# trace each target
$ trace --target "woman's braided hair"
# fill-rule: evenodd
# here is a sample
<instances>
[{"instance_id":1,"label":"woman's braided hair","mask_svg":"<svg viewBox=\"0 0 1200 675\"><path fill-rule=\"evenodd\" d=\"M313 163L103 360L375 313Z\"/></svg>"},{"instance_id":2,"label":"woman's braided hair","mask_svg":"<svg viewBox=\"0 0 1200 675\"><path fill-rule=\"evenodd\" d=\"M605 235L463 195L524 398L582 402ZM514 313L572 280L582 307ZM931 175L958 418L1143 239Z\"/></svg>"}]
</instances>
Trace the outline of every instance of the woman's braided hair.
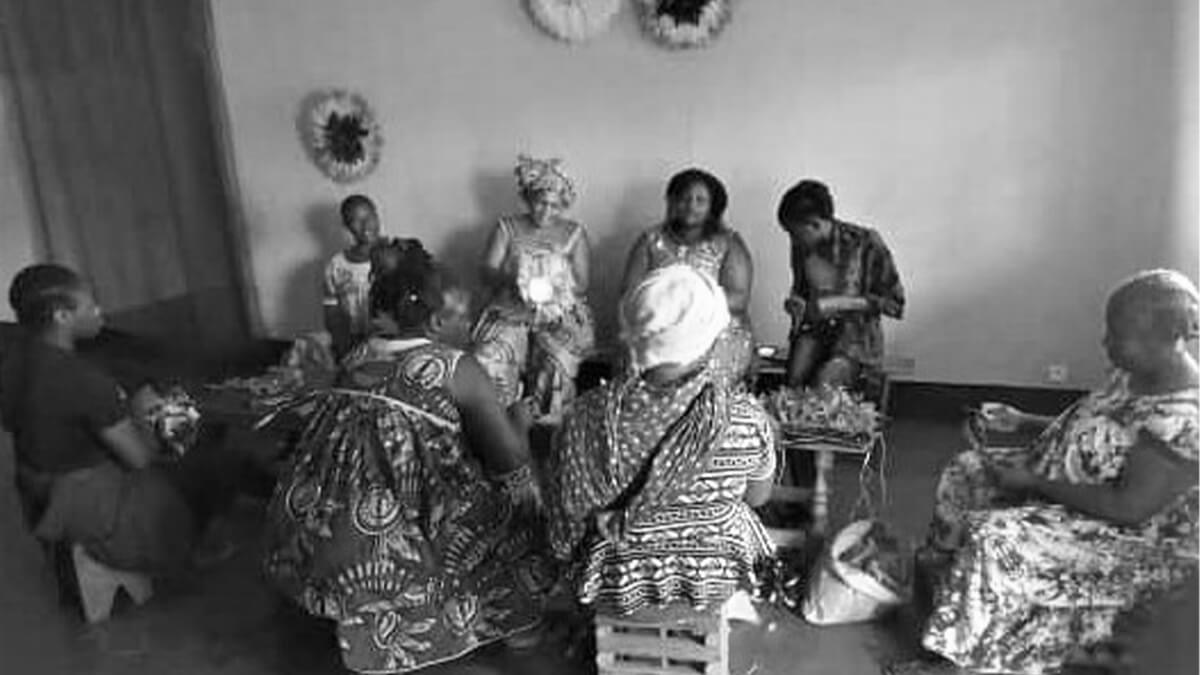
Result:
<instances>
[{"instance_id":1,"label":"woman's braided hair","mask_svg":"<svg viewBox=\"0 0 1200 675\"><path fill-rule=\"evenodd\" d=\"M447 273L435 263L432 256L418 239L389 239L378 244L372 253L372 282L369 296L370 310L373 315L388 315L401 330L421 327L443 307L445 290L451 285Z\"/></svg>"},{"instance_id":2,"label":"woman's braided hair","mask_svg":"<svg viewBox=\"0 0 1200 675\"><path fill-rule=\"evenodd\" d=\"M72 270L60 265L47 263L31 265L23 269L14 277L9 289L9 302L17 319L18 323L29 328L38 329L50 323L55 312L61 309L74 309L76 305L75 300L71 293L82 286L82 279Z\"/></svg>"}]
</instances>

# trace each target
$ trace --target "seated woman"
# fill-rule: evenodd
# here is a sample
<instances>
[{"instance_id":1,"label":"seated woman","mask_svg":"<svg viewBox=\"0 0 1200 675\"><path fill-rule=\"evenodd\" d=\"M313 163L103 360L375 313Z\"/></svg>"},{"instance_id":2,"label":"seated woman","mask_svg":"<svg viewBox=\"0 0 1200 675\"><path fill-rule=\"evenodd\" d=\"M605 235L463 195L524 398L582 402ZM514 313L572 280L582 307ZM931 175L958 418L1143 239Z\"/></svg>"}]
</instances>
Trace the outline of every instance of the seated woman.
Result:
<instances>
[{"instance_id":1,"label":"seated woman","mask_svg":"<svg viewBox=\"0 0 1200 675\"><path fill-rule=\"evenodd\" d=\"M803 180L788 190L781 199L776 217L791 239L792 290L785 307L793 317L787 371L787 384L793 387L820 385L855 387L860 377L882 367L883 339L880 317L885 315L899 320L903 314L906 297L890 251L875 230L834 219L834 202L827 186L817 181Z\"/></svg>"},{"instance_id":2,"label":"seated woman","mask_svg":"<svg viewBox=\"0 0 1200 675\"><path fill-rule=\"evenodd\" d=\"M17 490L29 525L39 539L50 544L79 544L98 561L117 569L153 573L174 573L189 564L203 529L234 497L241 468L239 457L227 451L219 439L210 437L178 459L131 415L130 399L110 375L78 355L76 343L99 335L104 319L89 289L75 272L59 265L41 264L22 269L11 283L10 302L25 333L23 343L0 363L0 420L15 438ZM140 403L158 395L146 388L134 394L133 403Z\"/></svg>"},{"instance_id":3,"label":"seated woman","mask_svg":"<svg viewBox=\"0 0 1200 675\"><path fill-rule=\"evenodd\" d=\"M712 360L714 344L729 322L727 298L715 279L686 265L673 265L650 272L623 300L620 312L623 334L631 351L634 369L616 380L584 394L569 411L555 440L546 469L551 540L556 556L567 563L578 600L606 614L630 614L648 606L663 606L677 602L715 609L739 587L749 584L755 563L773 550L769 537L752 509L768 499L775 466L775 433L766 412L752 396L730 392L728 381L717 375Z\"/></svg>"},{"instance_id":4,"label":"seated woman","mask_svg":"<svg viewBox=\"0 0 1200 675\"><path fill-rule=\"evenodd\" d=\"M312 614L336 621L345 666L360 673L406 672L462 656L482 645L516 636L540 623L544 585L552 578L537 555L531 519L540 502L523 431L506 414L480 364L462 350L469 333L469 302L465 293L453 286L421 247L410 247L396 268L375 278L370 295L372 311L396 326L395 335L373 337L351 355L338 387L315 392L308 400L317 402L288 469L282 475L269 511L266 570L274 585Z\"/></svg>"},{"instance_id":5,"label":"seated woman","mask_svg":"<svg viewBox=\"0 0 1200 675\"><path fill-rule=\"evenodd\" d=\"M984 449L959 455L947 468L938 484L934 520L922 558L926 565L941 569L932 615L922 637L924 646L963 667L990 672L1043 673L1060 668L1076 648L1099 645L1113 635L1114 620L1171 586L1197 564L1198 462L1200 394L1197 364L1187 345L1200 331L1200 298L1194 285L1177 272L1153 271L1137 275L1117 288L1107 302L1104 344L1116 373L1107 386L1083 398L1056 419L1040 418L1004 407L992 417L992 427L1008 430L1022 424L1046 428L1030 448Z\"/></svg>"},{"instance_id":6,"label":"seated woman","mask_svg":"<svg viewBox=\"0 0 1200 675\"><path fill-rule=\"evenodd\" d=\"M475 355L496 384L503 403L510 404L523 396L533 403L535 417L555 422L575 393L574 381L581 363L594 345L593 317L584 297L588 285L590 248L584 226L560 215L576 199L573 182L562 170L560 160L538 160L521 155L515 173L520 194L529 209L527 214L501 217L492 234L485 254L485 277L496 291L491 303L480 318L475 333Z\"/></svg>"},{"instance_id":7,"label":"seated woman","mask_svg":"<svg viewBox=\"0 0 1200 675\"><path fill-rule=\"evenodd\" d=\"M674 175L666 187L666 221L643 233L636 242L628 257L622 285L622 293L632 288L649 272L664 266L680 263L689 265L717 279L724 292L732 319L726 332L720 336L715 352L719 372L737 384L748 378L753 361L754 340L748 313L753 277L753 267L749 252L741 237L724 223L723 218L728 202L726 189L715 176L698 169L688 169Z\"/></svg>"}]
</instances>

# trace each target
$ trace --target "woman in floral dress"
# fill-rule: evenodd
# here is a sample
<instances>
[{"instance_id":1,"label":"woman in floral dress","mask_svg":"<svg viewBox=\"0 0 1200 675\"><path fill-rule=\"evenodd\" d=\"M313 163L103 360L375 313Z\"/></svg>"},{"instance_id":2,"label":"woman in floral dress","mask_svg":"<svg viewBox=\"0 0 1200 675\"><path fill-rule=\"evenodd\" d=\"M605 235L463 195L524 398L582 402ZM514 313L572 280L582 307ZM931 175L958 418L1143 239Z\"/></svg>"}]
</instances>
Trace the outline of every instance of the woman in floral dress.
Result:
<instances>
[{"instance_id":1,"label":"woman in floral dress","mask_svg":"<svg viewBox=\"0 0 1200 675\"><path fill-rule=\"evenodd\" d=\"M666 190L667 216L664 222L642 234L629 254L622 286L623 291L633 288L647 273L662 267L679 263L687 264L717 280L725 294L731 316L728 328L719 338L715 350L718 373L734 383L742 383L748 378L753 360L754 340L748 313L753 277L753 267L748 249L740 236L722 221L729 200L725 188L714 175L698 169L687 169L672 176Z\"/></svg>"},{"instance_id":2,"label":"woman in floral dress","mask_svg":"<svg viewBox=\"0 0 1200 675\"><path fill-rule=\"evenodd\" d=\"M606 614L630 614L651 606L661 607L678 602L715 609L736 590L749 584L755 563L772 552L770 540L752 508L763 503L769 494L775 466L775 432L765 411L754 397L729 391L728 381L714 374L713 345L729 321L725 297L715 280L683 264L653 271L623 299L621 311L623 329L635 366L621 378L586 393L568 413L553 445L547 476L551 539L556 555L570 571L568 577L580 602Z\"/></svg>"},{"instance_id":3,"label":"woman in floral dress","mask_svg":"<svg viewBox=\"0 0 1200 675\"><path fill-rule=\"evenodd\" d=\"M296 403L316 403L291 465L282 475L268 514L266 571L276 586L310 613L336 621L345 666L362 673L402 673L453 659L494 641L524 639L540 620L544 591L552 577L541 558L531 522L541 495L532 476L524 428L507 418L486 375L474 359L453 345L466 343L469 325L467 296L449 286L421 250L409 249L404 262L372 283L371 306L375 315L386 315L398 333L371 338L351 355L338 387L322 390Z\"/></svg>"},{"instance_id":4,"label":"woman in floral dress","mask_svg":"<svg viewBox=\"0 0 1200 675\"><path fill-rule=\"evenodd\" d=\"M564 405L574 397L574 380L580 366L594 345L593 317L584 295L588 284L590 247L583 225L560 216L575 200L574 182L563 172L560 160L539 160L521 155L516 171L518 189L529 210L526 214L502 217L491 235L485 258L485 273L496 294L474 328L475 356L497 385L503 403L510 404L523 397L532 401L535 417L550 421L558 420Z\"/></svg>"},{"instance_id":5,"label":"woman in floral dress","mask_svg":"<svg viewBox=\"0 0 1200 675\"><path fill-rule=\"evenodd\" d=\"M963 667L986 672L1051 673L1075 657L1112 639L1115 621L1147 605L1197 567L1198 463L1200 392L1197 364L1187 343L1197 336L1200 312L1196 287L1176 272L1154 271L1138 275L1117 288L1107 301L1105 346L1116 373L1105 387L1083 398L1056 419L1039 418L1002 405L990 417L993 428L1010 430L1022 424L1046 427L1029 449L980 449L959 455L946 469L938 486L934 519L923 560L936 568L939 561L947 565L938 577L933 613L924 631L923 646Z\"/></svg>"}]
</instances>

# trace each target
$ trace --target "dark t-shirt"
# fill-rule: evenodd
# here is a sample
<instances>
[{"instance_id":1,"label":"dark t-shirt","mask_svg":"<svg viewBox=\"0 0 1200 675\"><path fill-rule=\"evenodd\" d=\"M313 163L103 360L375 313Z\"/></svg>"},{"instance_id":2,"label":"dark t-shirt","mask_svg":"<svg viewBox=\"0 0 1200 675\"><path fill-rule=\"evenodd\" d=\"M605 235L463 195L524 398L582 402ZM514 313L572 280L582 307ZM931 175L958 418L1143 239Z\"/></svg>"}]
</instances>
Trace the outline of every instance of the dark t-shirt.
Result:
<instances>
[{"instance_id":1,"label":"dark t-shirt","mask_svg":"<svg viewBox=\"0 0 1200 675\"><path fill-rule=\"evenodd\" d=\"M13 433L18 461L43 472L62 473L98 464L112 457L99 432L114 425L127 416L123 394L116 381L98 367L76 354L36 340L25 340L4 354L0 367L0 421Z\"/></svg>"}]
</instances>

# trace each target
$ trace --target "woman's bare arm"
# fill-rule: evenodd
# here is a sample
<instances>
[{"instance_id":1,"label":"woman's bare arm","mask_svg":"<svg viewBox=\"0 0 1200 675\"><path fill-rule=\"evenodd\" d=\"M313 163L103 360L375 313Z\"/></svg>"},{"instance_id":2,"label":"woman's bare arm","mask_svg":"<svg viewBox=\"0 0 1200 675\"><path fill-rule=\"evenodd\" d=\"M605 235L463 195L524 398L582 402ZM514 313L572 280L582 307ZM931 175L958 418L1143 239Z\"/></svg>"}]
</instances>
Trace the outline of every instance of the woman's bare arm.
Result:
<instances>
[{"instance_id":1,"label":"woman's bare arm","mask_svg":"<svg viewBox=\"0 0 1200 675\"><path fill-rule=\"evenodd\" d=\"M756 508L765 504L769 501L774 483L774 477L761 480L748 481L746 490L742 499L751 507Z\"/></svg>"},{"instance_id":2,"label":"woman's bare arm","mask_svg":"<svg viewBox=\"0 0 1200 675\"><path fill-rule=\"evenodd\" d=\"M482 277L489 288L497 288L499 284L504 283L502 268L509 243L509 235L505 227L498 222L490 234L486 245L483 262Z\"/></svg>"},{"instance_id":3,"label":"woman's bare arm","mask_svg":"<svg viewBox=\"0 0 1200 675\"><path fill-rule=\"evenodd\" d=\"M125 466L135 469L141 469L150 465L154 460L156 453L130 418L126 417L111 426L100 431L100 437Z\"/></svg>"},{"instance_id":4,"label":"woman's bare arm","mask_svg":"<svg viewBox=\"0 0 1200 675\"><path fill-rule=\"evenodd\" d=\"M464 435L469 446L491 474L498 475L515 470L528 463L530 458L528 439L520 436L509 415L500 404L498 395L491 380L475 358L465 354L459 361L451 383L451 393L460 412Z\"/></svg>"},{"instance_id":5,"label":"woman's bare arm","mask_svg":"<svg viewBox=\"0 0 1200 675\"><path fill-rule=\"evenodd\" d=\"M627 258L625 269L620 289L622 297L645 276L649 266L648 248L649 244L648 233L644 233L638 237Z\"/></svg>"},{"instance_id":6,"label":"woman's bare arm","mask_svg":"<svg viewBox=\"0 0 1200 675\"><path fill-rule=\"evenodd\" d=\"M725 291L730 312L736 315L746 311L750 302L753 279L753 263L747 247L738 233L733 233L730 239L730 244L720 271L720 284Z\"/></svg>"},{"instance_id":7,"label":"woman's bare arm","mask_svg":"<svg viewBox=\"0 0 1200 675\"><path fill-rule=\"evenodd\" d=\"M580 229L570 254L571 258L571 264L576 286L576 291L581 294L586 292L589 286L590 264L590 242L586 230L582 225L575 225Z\"/></svg>"},{"instance_id":8,"label":"woman's bare arm","mask_svg":"<svg viewBox=\"0 0 1200 675\"><path fill-rule=\"evenodd\" d=\"M1196 484L1197 463L1187 461L1177 456L1159 440L1142 433L1134 447L1129 450L1120 480L1114 484L1092 485L1080 485L1048 480L1038 477L1034 479L1032 489L1047 499L1095 517L1126 526L1139 525L1163 509L1185 491Z\"/></svg>"}]
</instances>

